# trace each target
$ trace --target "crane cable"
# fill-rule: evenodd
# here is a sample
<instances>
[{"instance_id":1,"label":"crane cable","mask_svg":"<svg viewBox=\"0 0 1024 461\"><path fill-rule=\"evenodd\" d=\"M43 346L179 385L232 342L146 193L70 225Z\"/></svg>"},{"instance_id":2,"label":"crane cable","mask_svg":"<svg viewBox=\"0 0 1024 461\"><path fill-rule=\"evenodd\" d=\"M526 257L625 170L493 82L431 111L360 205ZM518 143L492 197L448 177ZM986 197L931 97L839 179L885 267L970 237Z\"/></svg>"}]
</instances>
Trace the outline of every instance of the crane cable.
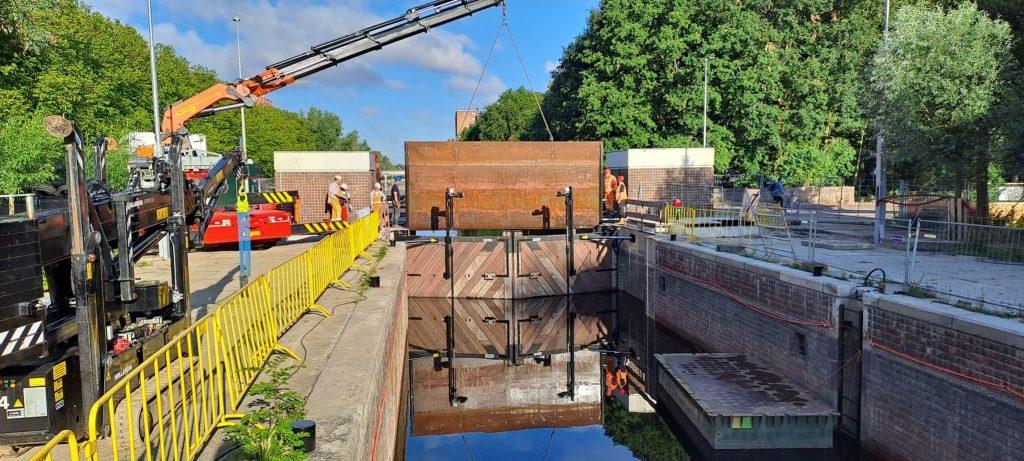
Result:
<instances>
[{"instance_id":1,"label":"crane cable","mask_svg":"<svg viewBox=\"0 0 1024 461\"><path fill-rule=\"evenodd\" d=\"M527 82L530 91L533 95L542 121L548 136L549 141L554 141L555 139L551 130L542 106L539 94L535 91L524 60L521 54L518 46L507 20L507 5L503 1L501 22L498 29L489 51L482 70L469 103L467 107L467 111L472 110L473 104L481 86L498 40L503 29L507 32Z\"/></svg>"}]
</instances>

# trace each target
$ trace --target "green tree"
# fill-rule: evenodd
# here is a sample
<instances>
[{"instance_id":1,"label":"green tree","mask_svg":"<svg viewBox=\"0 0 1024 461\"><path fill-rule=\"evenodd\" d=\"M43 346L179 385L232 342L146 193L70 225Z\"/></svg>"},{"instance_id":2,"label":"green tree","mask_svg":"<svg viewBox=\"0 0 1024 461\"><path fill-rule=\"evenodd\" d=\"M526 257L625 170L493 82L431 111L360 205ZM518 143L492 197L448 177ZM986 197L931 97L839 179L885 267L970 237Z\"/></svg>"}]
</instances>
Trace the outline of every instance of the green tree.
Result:
<instances>
[{"instance_id":1,"label":"green tree","mask_svg":"<svg viewBox=\"0 0 1024 461\"><path fill-rule=\"evenodd\" d=\"M358 132L354 131L344 133L342 121L338 115L314 107L301 115L303 119L303 126L313 135L316 150L329 151L366 151L370 150L369 144L359 138Z\"/></svg>"},{"instance_id":2,"label":"green tree","mask_svg":"<svg viewBox=\"0 0 1024 461\"><path fill-rule=\"evenodd\" d=\"M364 140L360 138L358 132L354 130L347 133L344 132L343 124L339 116L328 111L322 110L314 107L301 115L303 119L303 125L312 135L316 150L329 151L368 151L372 150L369 144ZM380 153L380 165L382 169L397 169L388 156Z\"/></svg>"},{"instance_id":3,"label":"green tree","mask_svg":"<svg viewBox=\"0 0 1024 461\"><path fill-rule=\"evenodd\" d=\"M633 455L639 459L654 461L687 461L691 459L674 436L665 422L655 413L630 413L620 404L616 398L605 398L604 411L604 425L605 433L616 443L628 447Z\"/></svg>"},{"instance_id":4,"label":"green tree","mask_svg":"<svg viewBox=\"0 0 1024 461\"><path fill-rule=\"evenodd\" d=\"M991 19L971 2L947 10L937 7L911 5L900 8L895 16L888 46L879 47L871 73L871 87L877 100L876 115L888 134L886 138L898 160L942 178L973 179L976 185L979 213L986 217L988 212L988 186L994 141L1001 137L1000 105L1006 103L1007 86L1004 80L1007 65L1011 60L1011 28L1005 21Z\"/></svg>"},{"instance_id":5,"label":"green tree","mask_svg":"<svg viewBox=\"0 0 1024 461\"><path fill-rule=\"evenodd\" d=\"M538 108L538 101L544 99L542 94L528 91L524 87L506 91L499 96L498 100L485 109L475 123L463 132L462 139L469 141L531 141L548 140Z\"/></svg>"},{"instance_id":6,"label":"green tree","mask_svg":"<svg viewBox=\"0 0 1024 461\"><path fill-rule=\"evenodd\" d=\"M9 194L19 193L35 184L51 182L56 176L57 166L63 158L60 141L46 134L40 119L29 115L18 115L0 120L0 193ZM41 158L40 153L46 154Z\"/></svg>"},{"instance_id":7,"label":"green tree","mask_svg":"<svg viewBox=\"0 0 1024 461\"><path fill-rule=\"evenodd\" d=\"M881 8L872 0L827 1L817 0L772 1L768 0L605 0L592 13L585 31L566 49L545 101L557 139L599 139L611 150L632 147L694 147L702 144L703 110L703 74L706 56L709 61L709 145L715 148L717 172L786 174L788 183L819 183L828 180L823 174L851 175L857 148L862 147L867 120L857 98L863 88L862 69L879 38ZM797 168L790 161L812 158L830 164L813 170Z\"/></svg>"},{"instance_id":8,"label":"green tree","mask_svg":"<svg viewBox=\"0 0 1024 461\"><path fill-rule=\"evenodd\" d=\"M103 17L76 0L13 0L0 2L0 102L0 135L3 139L1 164L7 167L0 174L0 186L7 192L19 192L35 183L61 179L63 157L59 141L52 140L41 128L42 118L52 114L65 114L76 122L84 138L90 141L102 135L120 139L132 131L152 132L148 52L147 42L134 28ZM272 151L277 150L309 150L315 148L314 139L301 116L272 107L260 107L253 110L249 127L249 146L252 157L268 171L272 173ZM168 46L157 45L157 68L161 107L190 97L216 83L218 79L213 71L193 65ZM236 148L240 135L239 112L227 112L214 117L192 120L188 127L192 132L206 134L211 151L222 152ZM127 173L128 152L116 151L108 156L108 174L114 188L123 187ZM340 119L336 137L341 145L365 147L355 132L341 136Z\"/></svg>"}]
</instances>

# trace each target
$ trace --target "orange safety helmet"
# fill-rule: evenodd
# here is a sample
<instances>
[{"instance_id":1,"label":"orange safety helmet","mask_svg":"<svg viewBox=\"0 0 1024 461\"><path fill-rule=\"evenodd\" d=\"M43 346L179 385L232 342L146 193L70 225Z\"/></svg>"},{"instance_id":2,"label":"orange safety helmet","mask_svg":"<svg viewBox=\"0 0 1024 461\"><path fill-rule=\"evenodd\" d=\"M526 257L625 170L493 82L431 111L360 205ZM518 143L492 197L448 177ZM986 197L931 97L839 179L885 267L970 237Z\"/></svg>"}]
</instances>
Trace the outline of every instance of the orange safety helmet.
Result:
<instances>
[{"instance_id":1,"label":"orange safety helmet","mask_svg":"<svg viewBox=\"0 0 1024 461\"><path fill-rule=\"evenodd\" d=\"M676 199L673 203L673 206L677 207L681 207L682 206L682 202L680 199Z\"/></svg>"},{"instance_id":2,"label":"orange safety helmet","mask_svg":"<svg viewBox=\"0 0 1024 461\"><path fill-rule=\"evenodd\" d=\"M604 170L605 174L611 174L611 169L609 168L607 168Z\"/></svg>"}]
</instances>

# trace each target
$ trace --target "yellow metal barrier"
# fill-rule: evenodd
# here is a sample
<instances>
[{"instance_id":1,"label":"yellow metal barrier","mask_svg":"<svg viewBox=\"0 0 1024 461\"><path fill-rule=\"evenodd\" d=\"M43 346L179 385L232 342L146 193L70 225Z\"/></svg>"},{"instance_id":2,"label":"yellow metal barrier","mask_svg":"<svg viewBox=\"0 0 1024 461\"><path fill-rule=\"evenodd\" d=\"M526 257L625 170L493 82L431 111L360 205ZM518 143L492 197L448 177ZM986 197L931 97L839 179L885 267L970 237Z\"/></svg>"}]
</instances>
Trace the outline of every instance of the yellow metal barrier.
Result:
<instances>
[{"instance_id":1,"label":"yellow metal barrier","mask_svg":"<svg viewBox=\"0 0 1024 461\"><path fill-rule=\"evenodd\" d=\"M686 242L690 243L697 242L696 231L696 210L692 208L682 207L670 205L666 205L662 213L663 219L663 223L669 228L669 232L676 235L682 235L686 236Z\"/></svg>"},{"instance_id":2,"label":"yellow metal barrier","mask_svg":"<svg viewBox=\"0 0 1024 461\"><path fill-rule=\"evenodd\" d=\"M83 444L87 461L128 460L189 460L195 457L215 431L242 416L235 413L266 360L276 350L298 359L295 354L278 343L280 336L307 312L314 311L326 316L329 312L314 303L320 294L353 266L354 262L378 237L379 214L372 214L329 236L307 251L259 276L218 306L213 312L191 325L110 388L90 409L87 441ZM44 446L32 460L49 460L51 450L66 440L73 454L71 461L79 461L77 441L71 431L64 431Z\"/></svg>"},{"instance_id":3,"label":"yellow metal barrier","mask_svg":"<svg viewBox=\"0 0 1024 461\"><path fill-rule=\"evenodd\" d=\"M68 454L66 458L58 455L58 459L68 459L71 461L80 461L80 457L79 446L75 434L69 430L64 430L59 433L30 458L30 461L54 461L53 450L62 443L67 442Z\"/></svg>"}]
</instances>

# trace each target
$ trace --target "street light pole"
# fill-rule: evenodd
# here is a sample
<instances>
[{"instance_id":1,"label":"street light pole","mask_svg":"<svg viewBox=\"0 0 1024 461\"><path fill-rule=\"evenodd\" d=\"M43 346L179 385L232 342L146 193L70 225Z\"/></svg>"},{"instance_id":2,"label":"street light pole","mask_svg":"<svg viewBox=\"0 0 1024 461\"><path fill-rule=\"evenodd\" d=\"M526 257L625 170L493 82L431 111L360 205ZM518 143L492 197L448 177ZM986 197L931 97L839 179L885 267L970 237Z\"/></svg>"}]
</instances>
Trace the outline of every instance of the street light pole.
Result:
<instances>
[{"instance_id":1,"label":"street light pole","mask_svg":"<svg viewBox=\"0 0 1024 461\"><path fill-rule=\"evenodd\" d=\"M878 245L885 239L885 215L887 203L882 201L887 195L886 173L884 163L884 128L879 126L878 132L876 136L876 165L875 170L876 192L876 199L874 243ZM890 4L890 0L884 0L884 9L883 47L887 48L888 44L889 30Z\"/></svg>"},{"instance_id":2,"label":"street light pole","mask_svg":"<svg viewBox=\"0 0 1024 461\"><path fill-rule=\"evenodd\" d=\"M709 62L711 58L706 56L704 64L704 82L703 105L703 147L708 148L707 135L708 102L708 84Z\"/></svg>"},{"instance_id":3,"label":"street light pole","mask_svg":"<svg viewBox=\"0 0 1024 461\"><path fill-rule=\"evenodd\" d=\"M239 276L240 284L243 288L248 283L251 272L251 234L248 195L248 165L245 108L240 109L241 133L240 144L241 158L237 176L237 195L236 206L238 218L239 266ZM235 25L236 39L237 61L239 79L243 79L240 39L240 17L236 16L232 19Z\"/></svg>"}]
</instances>

